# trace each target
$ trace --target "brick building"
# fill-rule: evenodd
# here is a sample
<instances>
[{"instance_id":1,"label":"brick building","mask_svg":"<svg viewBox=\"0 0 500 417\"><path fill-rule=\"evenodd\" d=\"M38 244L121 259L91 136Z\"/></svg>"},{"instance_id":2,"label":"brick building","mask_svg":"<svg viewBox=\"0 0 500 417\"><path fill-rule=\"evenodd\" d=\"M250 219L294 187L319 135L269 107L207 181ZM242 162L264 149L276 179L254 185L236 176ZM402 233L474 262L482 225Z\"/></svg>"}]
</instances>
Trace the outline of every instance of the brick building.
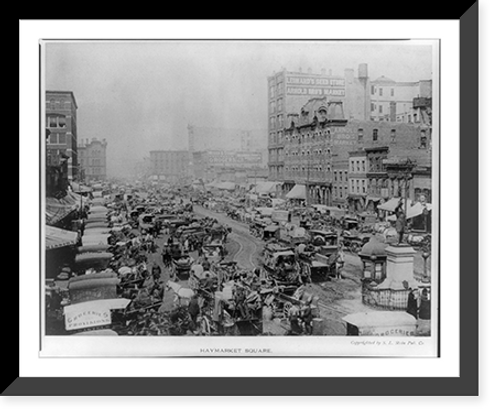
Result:
<instances>
[{"instance_id":1,"label":"brick building","mask_svg":"<svg viewBox=\"0 0 500 417\"><path fill-rule=\"evenodd\" d=\"M81 141L78 150L78 155L80 166L79 179L81 180L100 181L105 180L107 175L106 153L107 145L106 139L100 140L93 138L91 140L87 139Z\"/></svg>"},{"instance_id":2,"label":"brick building","mask_svg":"<svg viewBox=\"0 0 500 417\"><path fill-rule=\"evenodd\" d=\"M151 174L159 177L164 176L168 182L176 182L191 177L190 152L186 150L168 151L156 150L158 151L150 151L150 172Z\"/></svg>"},{"instance_id":3,"label":"brick building","mask_svg":"<svg viewBox=\"0 0 500 417\"><path fill-rule=\"evenodd\" d=\"M289 114L287 127L283 131L283 192L288 192L296 183L305 184L311 203L334 204L348 204L348 195L357 195L358 209L365 208L367 194L374 193L374 197L386 199L397 192L398 186L385 177L382 161L389 158L412 158L421 174L422 190L430 184L431 141L431 126L424 124L412 124L396 122L380 121L349 120L345 117L342 102L329 101L325 98L312 98L304 105L298 114ZM372 158L371 162L377 162L377 166L369 169L368 155ZM343 177L347 171L350 178ZM341 180L350 180L341 184ZM353 162L356 167L349 166Z\"/></svg>"},{"instance_id":4,"label":"brick building","mask_svg":"<svg viewBox=\"0 0 500 417\"><path fill-rule=\"evenodd\" d=\"M74 96L71 91L45 91L45 125L47 137L46 138L46 161L47 167L59 167L64 164L66 171L65 175L69 181L77 177L78 165L77 122L77 104Z\"/></svg>"},{"instance_id":5,"label":"brick building","mask_svg":"<svg viewBox=\"0 0 500 417\"><path fill-rule=\"evenodd\" d=\"M305 102L309 99L317 99L335 103L342 108L342 116L347 120L370 120L370 85L368 75L368 69L366 64L360 64L356 78L353 69L345 69L343 76L335 76L323 70L319 73L313 73L311 69L306 72L299 71L295 72L284 69L268 78L268 157L269 179L281 181L285 178L285 131L289 125L287 120L289 114L294 114L298 117Z\"/></svg>"}]
</instances>

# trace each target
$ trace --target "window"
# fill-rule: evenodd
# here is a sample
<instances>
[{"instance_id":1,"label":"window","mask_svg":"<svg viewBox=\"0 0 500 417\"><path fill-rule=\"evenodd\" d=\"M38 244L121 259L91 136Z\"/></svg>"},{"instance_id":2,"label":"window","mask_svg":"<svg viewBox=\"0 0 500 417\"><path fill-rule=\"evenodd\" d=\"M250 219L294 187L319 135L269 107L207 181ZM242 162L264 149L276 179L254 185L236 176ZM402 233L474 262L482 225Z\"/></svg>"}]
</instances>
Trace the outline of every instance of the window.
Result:
<instances>
[{"instance_id":1,"label":"window","mask_svg":"<svg viewBox=\"0 0 500 417\"><path fill-rule=\"evenodd\" d=\"M376 141L378 140L378 129L373 129L373 140Z\"/></svg>"},{"instance_id":2,"label":"window","mask_svg":"<svg viewBox=\"0 0 500 417\"><path fill-rule=\"evenodd\" d=\"M396 129L391 129L391 133L390 138L391 136L391 142L395 142L396 138Z\"/></svg>"},{"instance_id":3,"label":"window","mask_svg":"<svg viewBox=\"0 0 500 417\"><path fill-rule=\"evenodd\" d=\"M57 136L58 134L58 143L61 144L65 144L66 142L66 135L62 133L58 133Z\"/></svg>"},{"instance_id":4,"label":"window","mask_svg":"<svg viewBox=\"0 0 500 417\"><path fill-rule=\"evenodd\" d=\"M372 85L371 88L371 94L374 95L376 91L375 86Z\"/></svg>"},{"instance_id":5,"label":"window","mask_svg":"<svg viewBox=\"0 0 500 417\"><path fill-rule=\"evenodd\" d=\"M366 172L365 167L366 169L365 164L365 160L363 160L362 163L362 171L365 172Z\"/></svg>"},{"instance_id":6,"label":"window","mask_svg":"<svg viewBox=\"0 0 500 417\"><path fill-rule=\"evenodd\" d=\"M359 172L360 170L360 162L358 159L356 162L356 172Z\"/></svg>"},{"instance_id":7,"label":"window","mask_svg":"<svg viewBox=\"0 0 500 417\"><path fill-rule=\"evenodd\" d=\"M363 139L363 137L364 133L363 128L359 128L358 131L358 141L362 141Z\"/></svg>"},{"instance_id":8,"label":"window","mask_svg":"<svg viewBox=\"0 0 500 417\"><path fill-rule=\"evenodd\" d=\"M379 96L382 96L383 94L383 88L379 88Z\"/></svg>"},{"instance_id":9,"label":"window","mask_svg":"<svg viewBox=\"0 0 500 417\"><path fill-rule=\"evenodd\" d=\"M379 113L383 113L383 106L381 105L379 105Z\"/></svg>"},{"instance_id":10,"label":"window","mask_svg":"<svg viewBox=\"0 0 500 417\"><path fill-rule=\"evenodd\" d=\"M49 127L53 127L53 128L57 127L57 117L55 116L49 116L49 120L48 121Z\"/></svg>"},{"instance_id":11,"label":"window","mask_svg":"<svg viewBox=\"0 0 500 417\"><path fill-rule=\"evenodd\" d=\"M391 94L390 92L391 96L394 96L394 88L391 88Z\"/></svg>"},{"instance_id":12,"label":"window","mask_svg":"<svg viewBox=\"0 0 500 417\"><path fill-rule=\"evenodd\" d=\"M335 169L334 174L334 181L337 182L337 172Z\"/></svg>"},{"instance_id":13,"label":"window","mask_svg":"<svg viewBox=\"0 0 500 417\"><path fill-rule=\"evenodd\" d=\"M375 104L373 103L371 103L371 110L372 112L375 111Z\"/></svg>"}]
</instances>

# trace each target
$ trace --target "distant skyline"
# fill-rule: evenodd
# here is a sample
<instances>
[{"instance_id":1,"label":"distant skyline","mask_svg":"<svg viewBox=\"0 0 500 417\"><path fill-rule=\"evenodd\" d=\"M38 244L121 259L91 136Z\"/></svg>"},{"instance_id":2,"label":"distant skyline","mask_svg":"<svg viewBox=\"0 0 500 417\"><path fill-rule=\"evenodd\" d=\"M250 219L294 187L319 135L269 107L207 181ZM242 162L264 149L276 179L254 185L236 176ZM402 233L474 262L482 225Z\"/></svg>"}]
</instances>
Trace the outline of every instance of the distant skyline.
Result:
<instances>
[{"instance_id":1,"label":"distant skyline","mask_svg":"<svg viewBox=\"0 0 500 417\"><path fill-rule=\"evenodd\" d=\"M53 41L45 43L44 66L44 90L65 90L73 92L77 103L77 139L105 138L108 142L108 171L111 176L123 172L123 162L148 157L151 150L187 149L188 125L250 130L267 130L267 77L283 69L307 72L309 67L315 74L324 69L342 77L346 68L357 70L359 63L367 63L369 76L372 80L382 76L398 81L417 81L432 78L432 45L408 41L333 42L328 41Z\"/></svg>"}]
</instances>

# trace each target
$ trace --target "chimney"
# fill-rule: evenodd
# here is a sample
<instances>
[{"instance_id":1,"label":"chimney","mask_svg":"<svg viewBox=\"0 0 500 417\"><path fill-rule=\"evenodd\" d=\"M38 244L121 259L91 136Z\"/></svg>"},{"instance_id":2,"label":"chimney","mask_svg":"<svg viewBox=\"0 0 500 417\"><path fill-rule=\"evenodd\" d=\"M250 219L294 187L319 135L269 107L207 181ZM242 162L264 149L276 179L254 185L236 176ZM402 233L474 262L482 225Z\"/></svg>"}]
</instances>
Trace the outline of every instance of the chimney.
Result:
<instances>
[{"instance_id":1,"label":"chimney","mask_svg":"<svg viewBox=\"0 0 500 417\"><path fill-rule=\"evenodd\" d=\"M368 67L366 63L361 63L363 64L359 64L358 71L358 78L363 79L369 78L368 77Z\"/></svg>"},{"instance_id":2,"label":"chimney","mask_svg":"<svg viewBox=\"0 0 500 417\"><path fill-rule=\"evenodd\" d=\"M331 121L332 120L343 120L345 119L343 107L343 103L340 101L330 101L332 102L328 102L329 113Z\"/></svg>"}]
</instances>

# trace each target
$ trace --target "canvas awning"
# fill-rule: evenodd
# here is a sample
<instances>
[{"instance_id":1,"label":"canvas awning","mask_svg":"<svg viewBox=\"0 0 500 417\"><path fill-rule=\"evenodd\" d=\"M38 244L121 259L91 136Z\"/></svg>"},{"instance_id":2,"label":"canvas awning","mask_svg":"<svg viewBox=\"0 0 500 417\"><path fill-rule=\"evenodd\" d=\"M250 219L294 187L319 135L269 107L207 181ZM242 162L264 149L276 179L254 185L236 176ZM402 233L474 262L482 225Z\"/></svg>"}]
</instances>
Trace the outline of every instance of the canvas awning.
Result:
<instances>
[{"instance_id":1,"label":"canvas awning","mask_svg":"<svg viewBox=\"0 0 500 417\"><path fill-rule=\"evenodd\" d=\"M395 211L401 199L399 198L392 198L392 199L384 203L379 205L377 209L382 210L393 212ZM407 200L406 199L406 203L407 207L406 206L407 211L407 213L411 206L411 201Z\"/></svg>"},{"instance_id":2,"label":"canvas awning","mask_svg":"<svg viewBox=\"0 0 500 417\"><path fill-rule=\"evenodd\" d=\"M70 185L72 189L75 193L88 193L92 192L92 188L76 182L71 182Z\"/></svg>"},{"instance_id":3,"label":"canvas awning","mask_svg":"<svg viewBox=\"0 0 500 417\"><path fill-rule=\"evenodd\" d=\"M418 202L417 203L409 208L406 217L408 219L421 215L425 208L428 212L432 210L432 208L431 204L427 203L424 206L422 203Z\"/></svg>"},{"instance_id":4,"label":"canvas awning","mask_svg":"<svg viewBox=\"0 0 500 417\"><path fill-rule=\"evenodd\" d=\"M66 230L47 225L45 228L45 234L46 248L47 250L59 248L73 245L77 243L78 237L78 233L76 232Z\"/></svg>"},{"instance_id":5,"label":"canvas awning","mask_svg":"<svg viewBox=\"0 0 500 417\"><path fill-rule=\"evenodd\" d=\"M53 198L50 197L46 199L45 209L46 215L46 224L51 225L56 223L64 218L77 209L77 205L66 200Z\"/></svg>"},{"instance_id":6,"label":"canvas awning","mask_svg":"<svg viewBox=\"0 0 500 417\"><path fill-rule=\"evenodd\" d=\"M257 183L254 189L254 192L258 194L265 193L269 194L270 193L276 192L277 186L281 184L282 183L269 181L265 181L263 182L257 182Z\"/></svg>"},{"instance_id":7,"label":"canvas awning","mask_svg":"<svg viewBox=\"0 0 500 417\"><path fill-rule=\"evenodd\" d=\"M286 196L287 199L298 199L305 200L306 198L306 189L305 185L300 184L296 184Z\"/></svg>"}]
</instances>

